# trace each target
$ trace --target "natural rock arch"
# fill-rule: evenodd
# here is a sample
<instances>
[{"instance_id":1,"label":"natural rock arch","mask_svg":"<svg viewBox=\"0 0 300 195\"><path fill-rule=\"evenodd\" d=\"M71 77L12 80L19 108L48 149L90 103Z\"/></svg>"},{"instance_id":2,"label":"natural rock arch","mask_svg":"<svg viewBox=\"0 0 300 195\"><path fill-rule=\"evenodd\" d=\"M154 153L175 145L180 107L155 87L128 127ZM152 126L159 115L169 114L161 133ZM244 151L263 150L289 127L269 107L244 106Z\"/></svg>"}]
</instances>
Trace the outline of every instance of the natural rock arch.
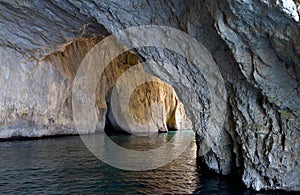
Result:
<instances>
[{"instance_id":1,"label":"natural rock arch","mask_svg":"<svg viewBox=\"0 0 300 195\"><path fill-rule=\"evenodd\" d=\"M190 34L203 44L212 54L220 69L225 82L228 95L228 114L221 140L204 158L207 165L215 171L227 174L235 167L243 168L243 180L246 185L255 189L276 189L299 190L299 101L299 44L299 24L296 17L299 12L299 1L288 1L292 6L288 7L280 1L223 1L219 0L203 1L154 1L150 2L136 1L111 1L107 2L87 0L70 2L66 1L12 1L0 3L1 16L0 47L1 64L0 81L0 116L2 137L17 136L23 133L25 128L28 136L48 134L76 133L72 128L71 110L66 105L70 104L67 93L72 81L70 77L74 72L71 68L66 70L66 75L62 77L59 69L40 59L63 48L65 44L79 37L90 37L96 34L103 36L128 27L149 24L165 25L177 28ZM159 66L147 67L147 71L166 80L173 77L167 75L169 68L179 71L196 83L202 105L197 106L200 114L208 110L210 104L204 79L195 69L187 69L187 62L179 56L175 56L164 50L151 50L152 56L146 55L147 50L138 50L140 57L152 58L159 62L162 54L166 55L175 67L166 67ZM39 94L34 97L30 94ZM201 133L200 127L197 132Z\"/></svg>"}]
</instances>

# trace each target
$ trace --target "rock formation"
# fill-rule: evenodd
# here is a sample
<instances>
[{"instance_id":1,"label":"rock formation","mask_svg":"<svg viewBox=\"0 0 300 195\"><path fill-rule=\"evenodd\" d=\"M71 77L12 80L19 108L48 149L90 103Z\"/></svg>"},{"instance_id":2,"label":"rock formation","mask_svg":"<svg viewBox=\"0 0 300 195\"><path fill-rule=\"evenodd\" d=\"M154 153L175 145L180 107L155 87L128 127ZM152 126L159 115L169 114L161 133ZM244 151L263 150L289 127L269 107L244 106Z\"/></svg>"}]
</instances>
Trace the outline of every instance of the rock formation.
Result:
<instances>
[{"instance_id":1,"label":"rock formation","mask_svg":"<svg viewBox=\"0 0 300 195\"><path fill-rule=\"evenodd\" d=\"M226 121L220 139L202 159L209 167L222 174L229 174L237 167L242 170L242 179L247 186L257 190L268 189L300 190L300 160L299 81L300 47L299 0L259 0L255 1L243 0L221 0L199 1L195 0L157 1L116 1L95 1L91 0L81 1L48 1L2 0L0 4L0 46L0 110L1 136L6 137L17 136L26 128L26 136L54 134L75 133L72 124L72 109L69 94L73 76L77 66L71 63L56 65L47 62L54 55L66 59L59 53L76 39L107 35L128 27L151 24L170 26L184 31L202 43L212 55L220 70L224 79L228 98ZM162 48L141 48L136 51L140 59L151 59L158 63L145 67L146 70L171 85L184 105L198 135L198 144L202 147L202 136L206 128L206 120L209 115L210 97L204 76L182 57ZM79 48L86 48L85 43L78 41Z\"/></svg>"},{"instance_id":2,"label":"rock formation","mask_svg":"<svg viewBox=\"0 0 300 195\"><path fill-rule=\"evenodd\" d=\"M37 61L36 73L33 69L25 76L18 72L17 68L13 68L14 64L4 64L3 68L8 68L4 72L9 75L7 78L3 77L3 88L8 94L3 99L3 112L1 112L1 125L0 138L21 137L38 137L50 135L71 134L77 134L72 114L71 93L74 78L81 61L85 56L103 37L96 36L89 38L78 38L66 44L58 51L52 53ZM192 129L192 125L186 114L183 106L172 87L164 83L159 79L155 77L156 83L146 83L136 89L132 96L130 103L129 111L137 123L147 123L154 122L157 126L150 128L151 132L155 132L159 131L166 132L170 129ZM140 63L136 55L129 50L111 62L105 70L100 78L96 93L97 101L94 103L98 111L97 115L99 119L98 128L104 129L106 122L110 122L115 121L112 113L107 108L107 103L110 102L111 92L118 78L131 67ZM149 117L151 105L157 102L161 102L165 107L166 114L155 121ZM140 69L132 80L146 74L141 66ZM5 53L2 59L8 59L9 55L13 59L18 59L9 53ZM116 122L111 126L115 129L124 130ZM18 84L15 81L13 71L17 71L16 76L21 79ZM32 60L28 59L28 64L34 65ZM128 86L124 85L122 90L128 90ZM16 63L23 65L22 60ZM47 70L54 73L48 75ZM163 110L156 110L155 112L163 112ZM6 63L15 63L14 61ZM147 93L147 97L143 96Z\"/></svg>"}]
</instances>

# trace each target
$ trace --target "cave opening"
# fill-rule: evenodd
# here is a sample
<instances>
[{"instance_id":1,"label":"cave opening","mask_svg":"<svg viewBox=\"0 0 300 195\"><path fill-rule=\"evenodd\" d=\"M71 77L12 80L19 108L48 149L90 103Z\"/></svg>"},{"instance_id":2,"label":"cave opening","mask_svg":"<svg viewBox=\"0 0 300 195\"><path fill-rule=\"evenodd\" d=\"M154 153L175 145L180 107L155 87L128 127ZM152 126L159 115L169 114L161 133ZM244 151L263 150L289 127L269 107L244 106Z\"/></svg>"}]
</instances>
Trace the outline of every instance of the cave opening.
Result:
<instances>
[{"instance_id":1,"label":"cave opening","mask_svg":"<svg viewBox=\"0 0 300 195\"><path fill-rule=\"evenodd\" d=\"M117 93L128 90L130 85L125 83L133 83L141 77L153 77L151 81L139 84L134 89L130 95L130 99L128 107L128 111L132 117L135 123L144 125L150 122L155 123L151 127L146 126L149 132L142 132L150 135L153 133L167 133L168 131L185 130L192 130L192 122L188 117L185 111L184 106L180 101L171 85L165 83L158 78L145 72L140 60L140 57L136 55L136 51L128 50L120 55L112 61L108 65L100 76L95 93L96 97L95 104L98 120L96 131L104 131L108 134L133 134L117 122L111 108L117 102L112 102L112 93L117 83L118 79L129 72L131 74L123 84ZM89 37L76 39L65 45L61 50L51 54L44 58L44 61L55 66L64 79L73 79L82 61L87 53L98 43L106 37L104 36L93 36ZM151 105L159 105L156 109ZM120 94L118 99L122 99L122 94ZM69 103L67 106L71 106Z\"/></svg>"},{"instance_id":2,"label":"cave opening","mask_svg":"<svg viewBox=\"0 0 300 195\"><path fill-rule=\"evenodd\" d=\"M299 0L223 1L219 0L205 1L90 1L56 1L1 0L0 5L0 150L0 184L2 193L47 192L59 194L66 189L82 192L92 186L95 191L108 190L118 192L118 187L137 193L174 193L224 193L226 187L218 182L199 179L195 165L185 167L192 155L197 155L210 170L225 175L239 171L239 179L249 188L256 190L277 190L300 191L299 151L300 123L299 72L300 56L299 22L300 6ZM179 135L182 129L192 129L196 131L197 151L190 149L184 158L158 170L140 174L113 170L95 160L85 147L76 121L81 120L92 126L82 128L87 135L111 134L112 140L122 146L140 150L147 144L151 150L166 143ZM86 78L93 83L78 99L94 100L80 107L74 106L74 88L82 61L98 42L115 34L118 40L136 48L121 54L112 61L94 89L94 84L98 79ZM172 155L172 150L168 147L165 153L153 152L149 156L157 154L160 161ZM152 164L154 159L146 158L145 162L136 163L141 167L145 164ZM206 192L203 183L217 183L218 186L210 186ZM145 83L134 83L139 77L147 78ZM231 192L227 194L243 194L242 189ZM234 188L240 184L230 180ZM103 183L97 183L98 178L104 178ZM114 152L116 157L126 153ZM11 142L25 138L23 142ZM77 112L81 119L74 118ZM129 180L137 177L142 180ZM162 179L157 177L158 171ZM122 186L124 180L127 185Z\"/></svg>"}]
</instances>

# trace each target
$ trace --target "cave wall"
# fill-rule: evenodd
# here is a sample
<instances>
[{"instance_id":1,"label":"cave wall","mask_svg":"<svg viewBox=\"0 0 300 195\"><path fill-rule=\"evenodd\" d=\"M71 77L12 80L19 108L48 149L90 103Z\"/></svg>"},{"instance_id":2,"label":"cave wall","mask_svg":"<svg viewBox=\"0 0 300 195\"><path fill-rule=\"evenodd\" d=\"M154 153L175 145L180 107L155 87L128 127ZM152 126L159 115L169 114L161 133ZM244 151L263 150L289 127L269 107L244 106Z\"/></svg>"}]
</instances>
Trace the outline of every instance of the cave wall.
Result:
<instances>
[{"instance_id":1,"label":"cave wall","mask_svg":"<svg viewBox=\"0 0 300 195\"><path fill-rule=\"evenodd\" d=\"M299 189L299 146L299 75L299 45L300 41L299 37L300 27L298 21L299 16L294 11L296 7L293 1L223 1L209 1L208 6L215 21L215 26L218 32L229 47L240 69L243 79L247 84L238 83L233 86L235 97L228 99L234 108L232 112L235 123L235 131L241 139L244 171L243 180L247 186L251 186L256 189L265 188L282 188ZM286 3L290 5L290 13L285 9Z\"/></svg>"},{"instance_id":2,"label":"cave wall","mask_svg":"<svg viewBox=\"0 0 300 195\"><path fill-rule=\"evenodd\" d=\"M299 140L300 134L299 123L299 79L300 47L299 2L290 0L282 1L260 0L256 1L240 0L235 1L229 0L223 1L219 0L201 1L192 0L162 1L95 1L91 0L81 1L1 1L0 6L1 13L0 50L1 61L0 86L2 124L6 124L7 120L14 121L15 127L33 126L31 121L44 121L40 124L53 123L50 116L44 117L45 108L56 114L69 100L66 96L71 79L61 75L59 69L41 60L46 56L59 51L66 44L78 37L103 36L131 26L154 24L170 26L186 32L202 43L209 51L218 65L224 79L228 98L226 121L220 139L202 159L209 167L219 173L227 174L239 167L242 171L242 179L247 186L257 190L268 189L300 190ZM209 115L210 99L205 79L194 67L182 57L161 48L145 48L137 50L141 58L153 60L158 63L144 68L150 73L154 74L172 86L185 106L188 115L193 122L194 128L199 136L198 145L203 146L201 137L206 127L205 121ZM71 110L66 109L60 114L65 127L69 126ZM36 127L29 131L50 132L48 128ZM55 134L62 131L59 125L51 130ZM4 125L0 132L9 133ZM50 106L47 102L61 102ZM21 120L29 115L31 120Z\"/></svg>"},{"instance_id":3,"label":"cave wall","mask_svg":"<svg viewBox=\"0 0 300 195\"><path fill-rule=\"evenodd\" d=\"M158 132L168 132L168 130L185 130L192 129L192 123L185 113L184 105L179 100L176 93L172 87L156 77L145 72L137 55L131 51L127 51L120 55L110 63L108 65L100 76L98 84L96 88L96 107L98 119L97 129L104 129L107 119L114 130L125 131L131 134L146 134ZM128 109L122 110L122 108L112 113L112 107L117 108L118 104L126 104L126 97L123 93L131 90L134 89L130 95ZM128 128L129 118L124 118L124 112L130 113L133 119L132 124L138 124L134 127ZM144 80L145 77L150 77L152 81L139 84L135 82L139 80ZM130 76L124 78L124 82L119 79L126 74ZM114 88L116 90L116 94L112 96ZM155 103L161 105L161 107L155 107ZM116 121L117 116L122 121ZM117 84L117 82L121 83L123 84Z\"/></svg>"},{"instance_id":4,"label":"cave wall","mask_svg":"<svg viewBox=\"0 0 300 195\"><path fill-rule=\"evenodd\" d=\"M97 43L103 39L103 36L96 36L88 38L79 38L65 44L59 50L47 55L39 60L27 58L23 59L20 54L10 49L2 48L3 63L1 67L4 71L2 77L1 111L0 116L0 138L29 137L38 137L52 135L59 135L78 134L73 120L72 105L72 91L73 81L81 62L85 56ZM158 78L152 76L155 82L149 83L145 83L137 88L132 94L128 113L129 111L138 124L154 123L157 125L149 127L150 132L166 132L170 129L177 130L188 129L192 129L192 123L186 115L183 104L181 103L172 87L164 83ZM109 130L118 129L123 132L127 130L119 126L107 105L110 101L112 91L119 77L130 68L140 63L139 59L131 50L122 54L115 59L108 65L99 79L98 85L95 92L97 97L95 103L98 119L97 130L103 130L108 119L112 126ZM151 112L162 112L162 110L150 110L151 105L160 101L164 107L165 114L155 120L151 117ZM133 81L140 77L146 76L144 70L141 66L131 79ZM125 85L122 90L129 90L129 86ZM17 67L21 65L21 69Z\"/></svg>"}]
</instances>

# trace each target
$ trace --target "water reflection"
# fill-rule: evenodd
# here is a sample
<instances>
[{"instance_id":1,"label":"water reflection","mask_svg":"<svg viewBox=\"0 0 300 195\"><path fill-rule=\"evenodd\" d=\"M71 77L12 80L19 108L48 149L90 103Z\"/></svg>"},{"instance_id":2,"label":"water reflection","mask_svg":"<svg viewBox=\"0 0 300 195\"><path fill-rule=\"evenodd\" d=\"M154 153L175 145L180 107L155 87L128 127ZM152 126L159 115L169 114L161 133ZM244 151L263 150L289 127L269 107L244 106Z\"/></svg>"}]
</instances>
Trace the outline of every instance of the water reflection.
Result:
<instances>
[{"instance_id":1,"label":"water reflection","mask_svg":"<svg viewBox=\"0 0 300 195\"><path fill-rule=\"evenodd\" d=\"M146 140L144 136L143 137L133 136L118 136L113 138L113 140L105 134L81 135L81 138L85 144L94 155L104 162L112 166L125 170L142 171L155 169L165 165L169 163L176 158L188 148L190 144L195 138L195 133L191 130L189 131L184 131L170 132L167 134L160 134L148 136Z\"/></svg>"},{"instance_id":2,"label":"water reflection","mask_svg":"<svg viewBox=\"0 0 300 195\"><path fill-rule=\"evenodd\" d=\"M156 170L139 172L123 171L112 167L100 161L87 149L78 136L26 141L0 142L0 185L1 193L23 193L27 192L38 193L73 193L77 192L86 193L100 192L137 193L191 193L200 186L195 158L196 149L194 140L190 145L188 150L171 163ZM113 138L118 144L127 146L133 148L141 142L122 135ZM162 143L169 138L175 135L161 136ZM155 143L155 141L150 141L150 143ZM128 141L134 145L128 144ZM156 144L150 144L151 147Z\"/></svg>"},{"instance_id":3,"label":"water reflection","mask_svg":"<svg viewBox=\"0 0 300 195\"><path fill-rule=\"evenodd\" d=\"M112 167L98 160L84 145L79 136L73 136L71 137L66 137L27 141L22 141L0 142L0 192L4 194L39 194L43 193L52 194L68 194L73 193L86 194L104 192L120 194L126 193L157 194L169 193L188 194L192 193L209 194L256 194L245 189L241 182L228 177L224 177L208 172L197 166L196 157L196 145L194 140L189 146L188 149L172 162L167 165L151 171L123 171ZM134 141L132 138L121 136L114 136L115 143L138 149L135 145L139 145L140 141ZM287 194L279 192L265 192L257 194ZM162 136L162 143L167 137ZM134 145L128 145L128 139L130 143ZM152 148L155 144L149 144ZM156 141L148 141L152 143Z\"/></svg>"}]
</instances>

